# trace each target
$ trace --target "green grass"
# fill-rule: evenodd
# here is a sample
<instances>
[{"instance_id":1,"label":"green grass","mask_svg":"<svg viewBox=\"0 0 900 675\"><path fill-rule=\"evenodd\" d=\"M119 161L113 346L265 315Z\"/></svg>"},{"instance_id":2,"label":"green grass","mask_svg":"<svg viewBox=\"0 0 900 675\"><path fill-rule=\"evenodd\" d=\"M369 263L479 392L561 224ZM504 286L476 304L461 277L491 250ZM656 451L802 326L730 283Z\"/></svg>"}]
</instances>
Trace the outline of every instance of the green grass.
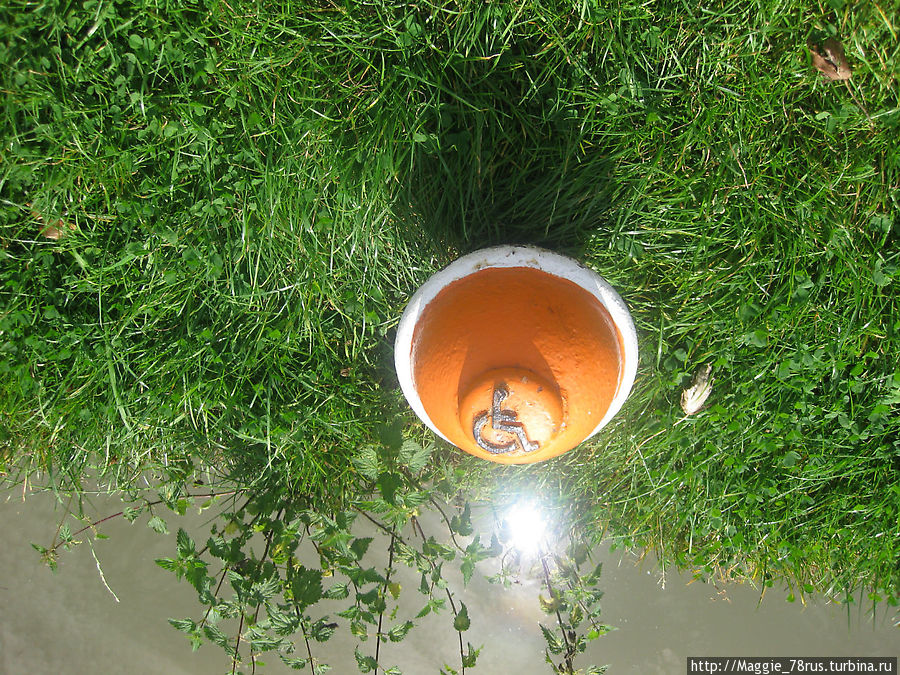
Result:
<instances>
[{"instance_id":1,"label":"green grass","mask_svg":"<svg viewBox=\"0 0 900 675\"><path fill-rule=\"evenodd\" d=\"M495 243L537 243L577 257L610 279L628 301L639 329L642 360L634 393L617 421L586 447L539 467L500 469L460 458L478 495L524 483L577 506L581 522L598 536L607 530L701 572L781 578L840 596L863 585L892 600L900 593L900 387L897 285L900 182L897 3L791 2L629 3L607 10L599 3L420 3L410 10L375 0L356 3L87 3L70 6L6 3L0 11L0 135L0 440L9 481L36 473L62 488L95 474L123 488L147 471L161 480L190 479L204 466L219 480L273 480L312 495L336 498L358 484L349 459L385 417L400 415L414 435L423 433L400 400L391 366L391 339L403 305L421 281L461 253ZM833 34L843 41L855 71L849 84L825 81L810 65L805 41ZM678 398L697 366L713 362L715 385L708 410L682 421ZM57 241L39 235L49 224L65 232Z\"/></svg>"}]
</instances>

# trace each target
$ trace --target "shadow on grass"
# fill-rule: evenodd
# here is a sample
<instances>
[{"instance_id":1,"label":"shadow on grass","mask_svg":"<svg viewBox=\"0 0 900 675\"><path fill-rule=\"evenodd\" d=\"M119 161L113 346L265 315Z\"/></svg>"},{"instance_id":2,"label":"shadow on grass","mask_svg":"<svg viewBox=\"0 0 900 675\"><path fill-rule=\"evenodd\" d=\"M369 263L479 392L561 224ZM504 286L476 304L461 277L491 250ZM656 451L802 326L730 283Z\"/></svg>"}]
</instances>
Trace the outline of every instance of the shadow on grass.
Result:
<instances>
[{"instance_id":1,"label":"shadow on grass","mask_svg":"<svg viewBox=\"0 0 900 675\"><path fill-rule=\"evenodd\" d=\"M550 68L527 55L535 49L521 44L493 62L467 60L448 65L435 102L414 139L413 155L406 171L399 176L402 189L393 214L408 237L445 264L464 253L484 247L503 244L529 244L549 248L578 258L588 237L602 236L615 187L613 178L614 160L591 142L584 121L586 110L572 95L572 75L564 71L565 66Z\"/></svg>"}]
</instances>

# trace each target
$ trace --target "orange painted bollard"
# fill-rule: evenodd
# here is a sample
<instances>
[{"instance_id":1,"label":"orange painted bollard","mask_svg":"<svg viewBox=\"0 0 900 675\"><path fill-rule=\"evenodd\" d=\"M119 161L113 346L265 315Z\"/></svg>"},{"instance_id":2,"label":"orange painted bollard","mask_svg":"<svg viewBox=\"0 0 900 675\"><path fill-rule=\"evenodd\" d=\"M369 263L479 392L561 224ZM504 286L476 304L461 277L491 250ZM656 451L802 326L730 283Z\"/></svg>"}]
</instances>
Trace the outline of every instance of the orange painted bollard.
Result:
<instances>
[{"instance_id":1,"label":"orange painted bollard","mask_svg":"<svg viewBox=\"0 0 900 675\"><path fill-rule=\"evenodd\" d=\"M401 318L395 344L395 363L402 390L417 416L438 435L470 454L499 463L528 463L546 460L569 450L596 433L620 410L634 382L638 357L636 330L623 299L603 278L570 258L538 248L505 246L479 250L460 258L430 278L414 295Z\"/></svg>"}]
</instances>

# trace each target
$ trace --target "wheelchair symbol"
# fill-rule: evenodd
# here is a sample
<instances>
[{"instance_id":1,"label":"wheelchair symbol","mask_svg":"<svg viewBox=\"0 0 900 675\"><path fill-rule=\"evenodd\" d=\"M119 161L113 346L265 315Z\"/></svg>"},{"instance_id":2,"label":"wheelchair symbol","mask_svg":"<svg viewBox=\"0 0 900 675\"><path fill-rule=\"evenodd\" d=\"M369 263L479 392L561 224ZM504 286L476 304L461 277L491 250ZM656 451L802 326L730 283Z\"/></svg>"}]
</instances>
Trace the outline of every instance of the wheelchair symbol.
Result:
<instances>
[{"instance_id":1,"label":"wheelchair symbol","mask_svg":"<svg viewBox=\"0 0 900 675\"><path fill-rule=\"evenodd\" d=\"M478 445L483 449L493 454L501 454L508 453L518 448L527 453L538 449L540 444L529 440L524 427L521 422L517 422L517 413L512 410L501 408L501 404L509 397L509 391L504 385L493 390L492 408L488 411L484 411L475 417L473 423L473 435ZM504 444L491 442L482 436L490 417L490 429L514 435L509 442Z\"/></svg>"}]
</instances>

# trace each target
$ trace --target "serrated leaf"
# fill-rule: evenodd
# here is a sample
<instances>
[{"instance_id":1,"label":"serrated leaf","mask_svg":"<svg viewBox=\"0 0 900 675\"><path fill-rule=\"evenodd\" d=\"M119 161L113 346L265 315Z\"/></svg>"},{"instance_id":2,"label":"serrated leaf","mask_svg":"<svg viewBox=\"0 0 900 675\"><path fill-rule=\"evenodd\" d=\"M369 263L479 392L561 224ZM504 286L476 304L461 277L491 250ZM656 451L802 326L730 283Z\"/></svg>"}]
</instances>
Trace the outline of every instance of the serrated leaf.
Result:
<instances>
[{"instance_id":1,"label":"serrated leaf","mask_svg":"<svg viewBox=\"0 0 900 675\"><path fill-rule=\"evenodd\" d=\"M168 621L175 629L185 633L192 633L196 630L197 626L196 622L190 618L178 619L169 618Z\"/></svg>"},{"instance_id":2,"label":"serrated leaf","mask_svg":"<svg viewBox=\"0 0 900 675\"><path fill-rule=\"evenodd\" d=\"M453 531L464 536L472 535L473 529L471 519L471 514L470 505L466 503L462 512L452 517L450 526Z\"/></svg>"},{"instance_id":3,"label":"serrated leaf","mask_svg":"<svg viewBox=\"0 0 900 675\"><path fill-rule=\"evenodd\" d=\"M321 570L308 569L302 566L300 566L291 579L291 590L294 600L303 608L314 604L320 600L323 596L322 582L322 574Z\"/></svg>"},{"instance_id":4,"label":"serrated leaf","mask_svg":"<svg viewBox=\"0 0 900 675\"><path fill-rule=\"evenodd\" d=\"M464 582L464 586L467 586L473 576L475 569L475 561L470 557L466 557L462 562L460 567Z\"/></svg>"},{"instance_id":5,"label":"serrated leaf","mask_svg":"<svg viewBox=\"0 0 900 675\"><path fill-rule=\"evenodd\" d=\"M299 625L299 620L294 613L287 613L276 610L269 605L266 606L269 607L268 618L272 628L278 636L285 636L293 634L297 629Z\"/></svg>"},{"instance_id":6,"label":"serrated leaf","mask_svg":"<svg viewBox=\"0 0 900 675\"><path fill-rule=\"evenodd\" d=\"M467 643L467 652L462 659L463 666L471 668L475 668L476 664L477 658L480 653L482 648L475 649L471 643Z\"/></svg>"},{"instance_id":7,"label":"serrated leaf","mask_svg":"<svg viewBox=\"0 0 900 675\"><path fill-rule=\"evenodd\" d=\"M402 640L414 626L412 621L407 620L404 623L394 626L389 630L388 635L391 642L398 642Z\"/></svg>"},{"instance_id":8,"label":"serrated leaf","mask_svg":"<svg viewBox=\"0 0 900 675\"><path fill-rule=\"evenodd\" d=\"M180 568L178 562L173 559L169 558L161 558L154 561L160 567L166 570L171 571L176 571Z\"/></svg>"},{"instance_id":9,"label":"serrated leaf","mask_svg":"<svg viewBox=\"0 0 900 675\"><path fill-rule=\"evenodd\" d=\"M550 614L555 612L560 609L562 602L557 598L552 596L550 600L545 599L543 595L539 594L539 603L541 608L545 613Z\"/></svg>"},{"instance_id":10,"label":"serrated leaf","mask_svg":"<svg viewBox=\"0 0 900 675\"><path fill-rule=\"evenodd\" d=\"M216 626L206 623L203 629L205 635L210 641L219 646L224 648L228 648L228 640L226 635Z\"/></svg>"},{"instance_id":11,"label":"serrated leaf","mask_svg":"<svg viewBox=\"0 0 900 675\"><path fill-rule=\"evenodd\" d=\"M611 631L616 629L612 627L604 624L600 624L594 627L588 632L586 636L588 640L593 640L605 635Z\"/></svg>"},{"instance_id":12,"label":"serrated leaf","mask_svg":"<svg viewBox=\"0 0 900 675\"><path fill-rule=\"evenodd\" d=\"M179 528L176 537L177 550L179 558L186 558L192 556L197 552L193 541L188 534L183 528Z\"/></svg>"},{"instance_id":13,"label":"serrated leaf","mask_svg":"<svg viewBox=\"0 0 900 675\"><path fill-rule=\"evenodd\" d=\"M554 654L558 654L562 653L564 646L561 639L555 635L553 631L552 631L542 624L539 624L541 630L547 644L549 651Z\"/></svg>"},{"instance_id":14,"label":"serrated leaf","mask_svg":"<svg viewBox=\"0 0 900 675\"><path fill-rule=\"evenodd\" d=\"M401 583L393 582L388 585L388 590L395 601L399 597L402 587Z\"/></svg>"},{"instance_id":15,"label":"serrated leaf","mask_svg":"<svg viewBox=\"0 0 900 675\"><path fill-rule=\"evenodd\" d=\"M133 522L140 516L143 511L143 509L139 507L138 508L132 507L126 507L123 511L123 517L129 522Z\"/></svg>"},{"instance_id":16,"label":"serrated leaf","mask_svg":"<svg viewBox=\"0 0 900 675\"><path fill-rule=\"evenodd\" d=\"M414 441L406 440L401 446L399 457L401 463L409 469L411 473L416 474L420 473L427 465L431 456L433 448L430 446L424 447Z\"/></svg>"},{"instance_id":17,"label":"serrated leaf","mask_svg":"<svg viewBox=\"0 0 900 675\"><path fill-rule=\"evenodd\" d=\"M166 522L158 516L152 516L147 523L149 528L160 534L168 534L168 530Z\"/></svg>"},{"instance_id":18,"label":"serrated leaf","mask_svg":"<svg viewBox=\"0 0 900 675\"><path fill-rule=\"evenodd\" d=\"M373 670L377 667L377 663L374 657L363 655L358 648L355 648L355 656L360 672L365 673L371 672Z\"/></svg>"},{"instance_id":19,"label":"serrated leaf","mask_svg":"<svg viewBox=\"0 0 900 675\"><path fill-rule=\"evenodd\" d=\"M373 540L372 536L371 537L359 538L354 540L350 546L350 549L357 561L362 559L367 551L369 546Z\"/></svg>"},{"instance_id":20,"label":"serrated leaf","mask_svg":"<svg viewBox=\"0 0 900 675\"><path fill-rule=\"evenodd\" d=\"M377 481L377 485L385 501L391 505L396 505L395 496L398 489L403 483L402 477L396 473L386 472L379 475Z\"/></svg>"},{"instance_id":21,"label":"serrated leaf","mask_svg":"<svg viewBox=\"0 0 900 675\"><path fill-rule=\"evenodd\" d=\"M250 598L260 604L265 602L277 594L281 588L281 579L276 575L260 581L253 583L250 590Z\"/></svg>"},{"instance_id":22,"label":"serrated leaf","mask_svg":"<svg viewBox=\"0 0 900 675\"><path fill-rule=\"evenodd\" d=\"M353 457L352 463L359 473L370 480L377 480L380 471L376 449L370 446L360 450L358 454Z\"/></svg>"},{"instance_id":23,"label":"serrated leaf","mask_svg":"<svg viewBox=\"0 0 900 675\"><path fill-rule=\"evenodd\" d=\"M328 588L323 595L324 598L329 599L343 599L349 597L349 588L348 583L338 582Z\"/></svg>"},{"instance_id":24,"label":"serrated leaf","mask_svg":"<svg viewBox=\"0 0 900 675\"><path fill-rule=\"evenodd\" d=\"M460 602L460 609L454 619L453 625L455 630L459 632L464 632L469 629L471 624L465 603Z\"/></svg>"},{"instance_id":25,"label":"serrated leaf","mask_svg":"<svg viewBox=\"0 0 900 675\"><path fill-rule=\"evenodd\" d=\"M308 664L308 659L302 658L294 658L288 657L283 654L279 654L280 657L283 663L292 669L301 670L306 668Z\"/></svg>"},{"instance_id":26,"label":"serrated leaf","mask_svg":"<svg viewBox=\"0 0 900 675\"><path fill-rule=\"evenodd\" d=\"M337 627L337 623L330 622L326 616L316 621L311 627L309 632L311 638L318 642L325 642L331 638Z\"/></svg>"},{"instance_id":27,"label":"serrated leaf","mask_svg":"<svg viewBox=\"0 0 900 675\"><path fill-rule=\"evenodd\" d=\"M580 604L575 604L570 613L570 624L574 627L579 626L583 620L584 614Z\"/></svg>"},{"instance_id":28,"label":"serrated leaf","mask_svg":"<svg viewBox=\"0 0 900 675\"><path fill-rule=\"evenodd\" d=\"M283 647L286 643L283 639L274 637L269 635L256 624L248 629L246 637L250 644L252 651L257 652L271 651Z\"/></svg>"}]
</instances>

